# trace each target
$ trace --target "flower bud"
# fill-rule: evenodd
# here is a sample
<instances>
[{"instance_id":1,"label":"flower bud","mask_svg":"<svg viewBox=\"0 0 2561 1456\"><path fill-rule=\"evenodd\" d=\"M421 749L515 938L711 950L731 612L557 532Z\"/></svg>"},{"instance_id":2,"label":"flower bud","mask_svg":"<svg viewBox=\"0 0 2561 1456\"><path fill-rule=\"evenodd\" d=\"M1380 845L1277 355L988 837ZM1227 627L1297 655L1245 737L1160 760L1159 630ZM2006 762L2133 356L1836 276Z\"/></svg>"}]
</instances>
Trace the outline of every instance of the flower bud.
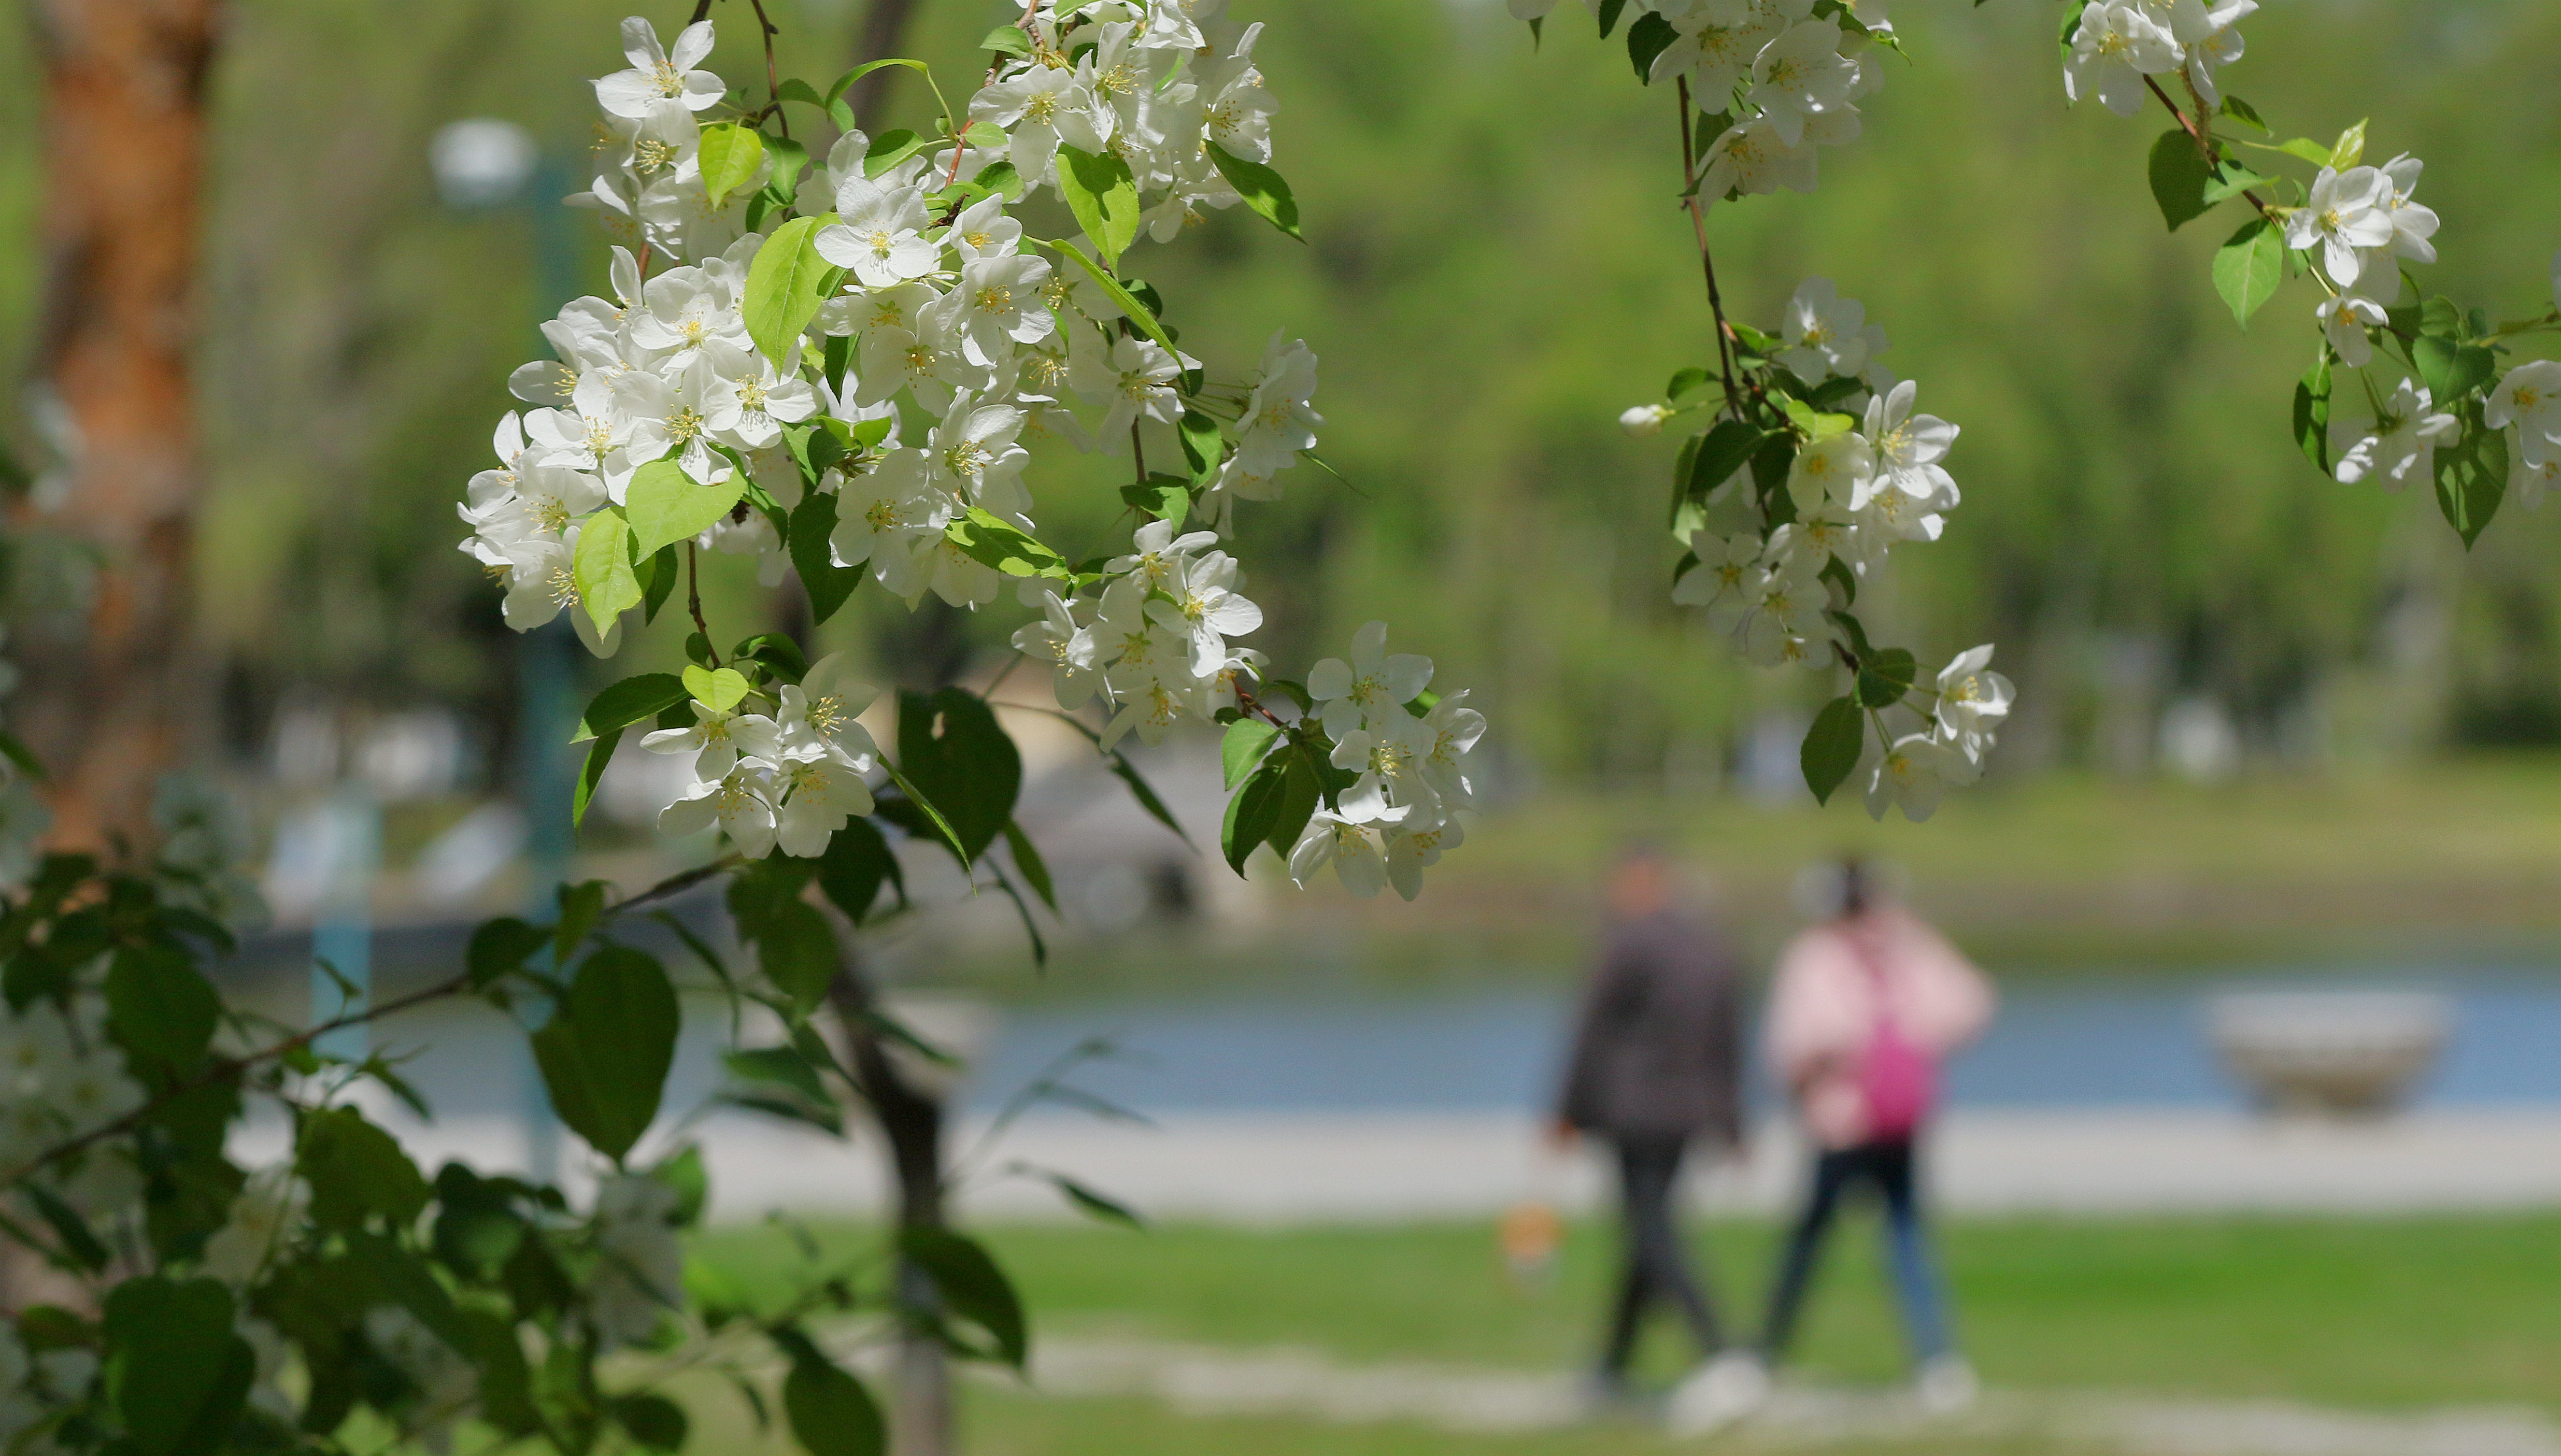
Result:
<instances>
[{"instance_id":1,"label":"flower bud","mask_svg":"<svg viewBox=\"0 0 2561 1456\"><path fill-rule=\"evenodd\" d=\"M1621 427L1630 436L1641 437L1653 435L1661 429L1663 423L1673 412L1666 404L1650 404L1630 407L1622 412L1619 420Z\"/></svg>"}]
</instances>

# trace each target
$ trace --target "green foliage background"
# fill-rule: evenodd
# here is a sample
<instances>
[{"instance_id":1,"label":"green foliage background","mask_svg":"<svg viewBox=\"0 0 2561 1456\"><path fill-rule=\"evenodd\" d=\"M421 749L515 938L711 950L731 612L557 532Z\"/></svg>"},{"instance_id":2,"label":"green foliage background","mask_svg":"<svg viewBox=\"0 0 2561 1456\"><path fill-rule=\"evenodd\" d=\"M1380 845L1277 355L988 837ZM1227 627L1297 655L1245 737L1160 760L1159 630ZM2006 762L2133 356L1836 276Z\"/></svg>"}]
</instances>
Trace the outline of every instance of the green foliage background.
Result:
<instances>
[{"instance_id":1,"label":"green foliage background","mask_svg":"<svg viewBox=\"0 0 2561 1456\"><path fill-rule=\"evenodd\" d=\"M2257 747L2298 756L2561 736L2561 600L2547 566L2561 538L2554 515L2505 514L2467 561L2428 503L2322 481L2287 437L2289 390L2311 354L2311 286L2295 282L2241 335L2211 291L2206 267L2238 205L2166 236L2143 184L2143 155L2167 120L2063 106L2049 3L1900 6L1910 62L1892 58L1858 143L1823 154L1821 192L1717 207L1710 223L1737 314L1769 323L1799 277L1825 274L1891 332L1890 363L1965 432L1951 463L1966 494L1942 545L1907 550L1881 619L1931 659L1990 639L2026 694L2004 765L2140 764L2161 703L2197 691L2228 704ZM1241 373L1276 324L1307 338L1322 358L1323 452L1349 483L1301 467L1281 505L1247 509L1244 556L1274 624L1258 643L1285 662L1322 654L1374 614L1495 712L1508 764L1545 777L1632 779L1724 756L1756 713L1811 706L1817 684L1740 670L1667 595L1666 479L1678 436L1627 440L1614 417L1713 351L1676 191L1674 109L1568 6L1539 49L1488 0L1239 0L1239 14L1273 22L1259 56L1281 103L1276 160L1301 201L1304 248L1237 210L1172 248L1134 250L1193 353ZM203 323L203 419L214 479L205 519L204 619L232 661L236 719L297 687L454 701L498 721L509 682L494 594L459 552L452 506L503 408L505 371L534 350L531 231L522 215L455 216L437 205L425 159L433 126L475 113L523 121L565 165L583 160L595 113L583 80L618 66L612 26L630 0L418 6L240 0L221 70ZM2543 75L2561 15L2528 0L2270 0L2226 81L2282 129L2324 137L2370 113L2377 161L2407 148L2430 164L2421 197L2447 219L2427 285L2505 317L2541 307L2561 220L2561 104ZM35 311L38 134L31 47L0 47L0 369L19 380ZM869 587L828 630L912 682L1012 630L1018 608L913 620ZM1071 554L1103 536L1119 507L1100 460L1042 464L1043 527ZM785 71L828 79L854 58L858 3L779 0ZM907 46L965 94L971 47L1000 7L928 0ZM711 599L741 637L777 611L743 562L719 562ZM757 75L745 7L730 0L717 65L735 81ZM872 129L928 120L925 88L904 80ZM674 664L672 613L621 667ZM603 243L575 218L587 287L601 291ZM684 6L639 5L671 32Z\"/></svg>"}]
</instances>

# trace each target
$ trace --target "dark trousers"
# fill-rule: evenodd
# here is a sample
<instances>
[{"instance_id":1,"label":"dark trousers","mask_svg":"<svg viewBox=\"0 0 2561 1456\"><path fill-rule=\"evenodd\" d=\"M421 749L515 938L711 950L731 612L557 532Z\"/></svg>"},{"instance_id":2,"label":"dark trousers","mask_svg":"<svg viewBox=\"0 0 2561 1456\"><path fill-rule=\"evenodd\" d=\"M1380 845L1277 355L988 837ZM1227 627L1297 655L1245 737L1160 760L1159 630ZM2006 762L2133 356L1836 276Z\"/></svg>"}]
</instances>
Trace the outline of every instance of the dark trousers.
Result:
<instances>
[{"instance_id":1,"label":"dark trousers","mask_svg":"<svg viewBox=\"0 0 2561 1456\"><path fill-rule=\"evenodd\" d=\"M1617 1140L1624 1219L1624 1265L1601 1364L1604 1374L1615 1376L1625 1372L1643 1318L1656 1303L1668 1302L1676 1309L1705 1353L1713 1354L1724 1344L1713 1309L1690 1270L1677 1228L1674 1206L1678 1175L1687 1140L1679 1135L1622 1137Z\"/></svg>"},{"instance_id":2,"label":"dark trousers","mask_svg":"<svg viewBox=\"0 0 2561 1456\"><path fill-rule=\"evenodd\" d=\"M1773 1360L1783 1354L1792 1339L1822 1241L1846 1193L1859 1184L1872 1185L1885 1204L1887 1251L1897 1294L1915 1356L1924 1362L1952 1350L1938 1277L1931 1258L1916 1198L1913 1143L1907 1138L1824 1152L1815 1164L1811 1191L1788 1244L1764 1329L1764 1346Z\"/></svg>"}]
</instances>

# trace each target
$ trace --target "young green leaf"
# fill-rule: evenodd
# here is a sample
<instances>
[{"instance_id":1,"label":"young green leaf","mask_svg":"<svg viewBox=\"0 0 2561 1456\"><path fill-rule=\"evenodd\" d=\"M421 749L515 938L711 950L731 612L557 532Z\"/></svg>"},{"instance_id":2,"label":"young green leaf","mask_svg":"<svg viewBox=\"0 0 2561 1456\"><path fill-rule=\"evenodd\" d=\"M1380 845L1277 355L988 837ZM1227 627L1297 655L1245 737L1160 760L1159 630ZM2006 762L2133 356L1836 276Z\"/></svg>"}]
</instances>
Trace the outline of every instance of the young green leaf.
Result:
<instances>
[{"instance_id":1,"label":"young green leaf","mask_svg":"<svg viewBox=\"0 0 2561 1456\"><path fill-rule=\"evenodd\" d=\"M865 155L864 170L866 178L876 178L931 144L933 139L906 128L898 128L883 133L871 141Z\"/></svg>"},{"instance_id":2,"label":"young green leaf","mask_svg":"<svg viewBox=\"0 0 2561 1456\"><path fill-rule=\"evenodd\" d=\"M733 468L724 484L700 486L672 459L643 464L633 475L626 491L624 513L633 537L633 555L648 558L668 546L688 541L730 515L744 491L746 479Z\"/></svg>"},{"instance_id":3,"label":"young green leaf","mask_svg":"<svg viewBox=\"0 0 2561 1456\"><path fill-rule=\"evenodd\" d=\"M2212 266L2213 282L2244 329L2252 315L2268 301L2282 281L2285 250L2282 233L2273 221L2255 217L2230 238L2216 253Z\"/></svg>"},{"instance_id":4,"label":"young green leaf","mask_svg":"<svg viewBox=\"0 0 2561 1456\"><path fill-rule=\"evenodd\" d=\"M1059 240L1040 243L1060 252L1077 263L1104 291L1106 295L1134 324L1152 340L1179 358L1178 347L1150 309L1139 301L1110 270L1095 261L1069 241Z\"/></svg>"},{"instance_id":5,"label":"young green leaf","mask_svg":"<svg viewBox=\"0 0 2561 1456\"><path fill-rule=\"evenodd\" d=\"M728 712L744 701L751 690L751 685L745 676L731 667L709 670L689 664L682 672L681 679L688 695L696 702L715 712Z\"/></svg>"},{"instance_id":6,"label":"young green leaf","mask_svg":"<svg viewBox=\"0 0 2561 1456\"><path fill-rule=\"evenodd\" d=\"M1206 146L1212 163L1250 209L1285 235L1303 243L1297 206L1286 181L1271 167L1238 155L1211 141Z\"/></svg>"},{"instance_id":7,"label":"young green leaf","mask_svg":"<svg viewBox=\"0 0 2561 1456\"><path fill-rule=\"evenodd\" d=\"M642 601L642 593L631 564L631 531L620 511L608 507L592 515L585 521L573 558L573 581L598 635L611 630L622 612Z\"/></svg>"},{"instance_id":8,"label":"young green leaf","mask_svg":"<svg viewBox=\"0 0 2561 1456\"><path fill-rule=\"evenodd\" d=\"M1028 58L1033 54L1028 36L1020 26L1009 24L992 29L979 45L981 50L1018 58Z\"/></svg>"},{"instance_id":9,"label":"young green leaf","mask_svg":"<svg viewBox=\"0 0 2561 1456\"><path fill-rule=\"evenodd\" d=\"M1222 741L1222 759L1226 787L1233 791L1265 757L1280 730L1267 721L1244 717L1228 727Z\"/></svg>"},{"instance_id":10,"label":"young green leaf","mask_svg":"<svg viewBox=\"0 0 2561 1456\"><path fill-rule=\"evenodd\" d=\"M1865 721L1856 699L1846 696L1829 701L1818 713L1800 747L1800 767L1806 783L1819 803L1825 803L1854 769L1865 744Z\"/></svg>"},{"instance_id":11,"label":"young green leaf","mask_svg":"<svg viewBox=\"0 0 2561 1456\"><path fill-rule=\"evenodd\" d=\"M748 182L765 162L766 152L764 138L756 130L734 123L718 123L704 127L700 134L698 160L703 184L711 207L716 210L724 206L731 193Z\"/></svg>"},{"instance_id":12,"label":"young green leaf","mask_svg":"<svg viewBox=\"0 0 2561 1456\"><path fill-rule=\"evenodd\" d=\"M945 536L967 556L1008 575L1022 577L1041 575L1065 578L1074 574L1067 561L1053 550L982 508L973 507L964 515L955 517L945 529Z\"/></svg>"},{"instance_id":13,"label":"young green leaf","mask_svg":"<svg viewBox=\"0 0 2561 1456\"><path fill-rule=\"evenodd\" d=\"M758 347L778 369L787 364L792 346L816 314L842 272L817 252L813 240L819 231L838 222L837 215L831 213L792 219L775 230L757 252L746 281L742 309L749 334Z\"/></svg>"},{"instance_id":14,"label":"young green leaf","mask_svg":"<svg viewBox=\"0 0 2561 1456\"><path fill-rule=\"evenodd\" d=\"M1102 258L1116 265L1117 259L1135 238L1142 210L1134 180L1126 163L1113 153L1093 153L1063 144L1059 150L1058 181L1073 214Z\"/></svg>"},{"instance_id":15,"label":"young green leaf","mask_svg":"<svg viewBox=\"0 0 2561 1456\"><path fill-rule=\"evenodd\" d=\"M2359 165L2365 147L2367 132L2367 120L2361 120L2344 129L2327 156L2327 165L2342 172Z\"/></svg>"}]
</instances>

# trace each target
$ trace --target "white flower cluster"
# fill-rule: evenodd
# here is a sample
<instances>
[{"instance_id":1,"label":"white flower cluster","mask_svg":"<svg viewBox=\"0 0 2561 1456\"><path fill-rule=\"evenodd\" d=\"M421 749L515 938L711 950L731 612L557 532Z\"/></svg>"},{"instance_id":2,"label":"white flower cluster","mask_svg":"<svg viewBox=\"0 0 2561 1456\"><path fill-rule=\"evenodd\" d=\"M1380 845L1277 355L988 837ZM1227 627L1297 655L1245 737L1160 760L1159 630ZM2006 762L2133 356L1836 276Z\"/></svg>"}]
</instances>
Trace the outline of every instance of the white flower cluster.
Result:
<instances>
[{"instance_id":1,"label":"white flower cluster","mask_svg":"<svg viewBox=\"0 0 2561 1456\"><path fill-rule=\"evenodd\" d=\"M1106 564L1111 579L1092 605L1037 584L1026 586L1026 603L1041 605L1045 615L1016 632L1013 645L1032 659L1053 664L1053 696L1071 713L1100 697L1114 710L1101 738L1108 751L1131 730L1152 746L1179 721L1204 720L1237 705L1237 674L1263 665L1262 653L1230 647L1227 638L1256 631L1264 620L1260 607L1239 593L1239 567L1209 531L1176 536L1172 524L1154 520L1135 531L1131 552Z\"/></svg>"},{"instance_id":2,"label":"white flower cluster","mask_svg":"<svg viewBox=\"0 0 2561 1456\"><path fill-rule=\"evenodd\" d=\"M770 174L771 161L716 200L707 189L703 135L724 102L706 21L663 50L645 19L623 23L627 69L596 82L609 137L593 187L572 201L600 210L615 237L611 299L579 298L544 328L558 358L517 369L510 388L530 407L499 422L496 467L473 476L461 514L474 533L462 547L506 583L506 621L524 631L567 609L599 656L613 652L629 610L598 623L586 600L578 545L598 512L626 507L638 472L672 459L690 481L741 490L741 503L694 538L694 548L755 555L768 583L807 560L808 544L783 540L809 486L835 498L827 564L864 569L913 607L928 593L972 609L995 600L1006 578L980 547L990 529L1035 536L1029 447L1044 439L1156 461L1192 458L1194 499L1162 514L1205 528L1186 535L1156 519L1102 572L1051 567L1024 584L1019 599L1043 612L1016 643L1058 669L1059 699L1071 711L1100 697L1112 711L1106 747L1133 729L1150 744L1179 720L1206 720L1237 703L1237 677L1263 663L1227 641L1261 625L1232 557L1212 549L1240 501L1277 499L1276 478L1315 445L1317 357L1278 332L1249 378L1218 381L1081 265L1065 270L1029 249L1014 202L1117 162L1136 186L1139 233L1167 242L1206 210L1244 202L1224 169L1268 162L1273 102L1251 58L1262 28L1227 21L1224 0L1041 0L1024 15L1018 56L1001 57L968 104L963 134L938 151L846 128L786 205L833 204L805 244L844 280L785 351L751 325L751 278L787 210L769 190L753 233L748 198ZM649 733L647 748L694 754L695 781L659 820L670 834L721 827L749 854L816 855L849 815L869 814L877 748L852 720L872 698L831 659L802 684L696 699L694 727ZM819 466L792 453L807 424L853 442Z\"/></svg>"},{"instance_id":3,"label":"white flower cluster","mask_svg":"<svg viewBox=\"0 0 2561 1456\"><path fill-rule=\"evenodd\" d=\"M2181 74L2209 109L2220 101L2214 71L2242 57L2245 45L2235 26L2260 8L2255 0L2090 0L2070 38L2065 74L2066 96L2075 101L2090 93L2120 116L2131 116L2143 106L2151 78Z\"/></svg>"},{"instance_id":4,"label":"white flower cluster","mask_svg":"<svg viewBox=\"0 0 2561 1456\"><path fill-rule=\"evenodd\" d=\"M1787 484L1794 519L1773 528L1741 469L1711 492L1687 543L1694 557L1674 583L1673 601L1706 608L1710 626L1757 666L1831 670L1853 645L1835 611L1843 604L1823 574L1837 561L1858 583L1882 574L1891 549L1903 541L1937 541L1962 493L1944 465L1960 427L1915 409L1917 384L1896 380L1877 358L1888 347L1883 330L1826 278L1805 279L1791 298L1772 358L1811 391L1853 380L1838 402L1857 416L1808 412L1811 434L1796 447ZM1939 710L1915 732L1892 738L1870 781L1869 808L1880 815L1889 799L1915 818L1927 817L1942 783L1965 783L1978 776L2012 693L2006 680L1986 671L1991 651L1986 645L1958 658L1941 678ZM1671 412L1666 404L1628 410L1622 423L1638 423L1639 411ZM1970 704L1951 717L1950 703Z\"/></svg>"},{"instance_id":5,"label":"white flower cluster","mask_svg":"<svg viewBox=\"0 0 2561 1456\"><path fill-rule=\"evenodd\" d=\"M1855 100L1880 88L1883 74L1871 52L1875 33L1889 32L1882 0L1822 6L1815 0L1632 0L1628 12L1657 14L1675 33L1649 65L1649 84L1685 79L1702 110L1732 117L1731 124L1704 145L1699 196L1712 202L1732 194L1768 194L1782 188L1810 193L1817 184L1816 146L1855 141L1861 125ZM1540 19L1553 10L1557 0L1507 0L1515 19Z\"/></svg>"},{"instance_id":6,"label":"white flower cluster","mask_svg":"<svg viewBox=\"0 0 2561 1456\"><path fill-rule=\"evenodd\" d=\"M83 998L68 1015L50 1001L39 1000L14 1013L0 1010L0 1166L15 1167L74 1136L96 1129L143 1106L148 1094L128 1073L121 1054L104 1038L103 1007ZM66 1203L86 1214L126 1208L140 1199L144 1185L130 1150L118 1140L104 1140L43 1174Z\"/></svg>"},{"instance_id":7,"label":"white flower cluster","mask_svg":"<svg viewBox=\"0 0 2561 1456\"><path fill-rule=\"evenodd\" d=\"M691 704L695 725L650 731L640 741L651 752L692 754L693 781L658 816L660 831L678 837L719 827L751 858L763 858L778 846L788 855L814 859L849 818L870 815L874 804L867 775L879 769L878 746L857 719L877 696L877 690L854 679L841 653L813 663L799 685L782 684L769 695L749 689L729 707L715 708L696 698Z\"/></svg>"},{"instance_id":8,"label":"white flower cluster","mask_svg":"<svg viewBox=\"0 0 2561 1456\"><path fill-rule=\"evenodd\" d=\"M1391 883L1408 901L1420 894L1423 871L1464 838L1458 814L1476 803L1463 760L1485 730L1482 715L1464 705L1466 692L1453 693L1424 707L1421 701L1435 670L1429 657L1385 652L1386 623L1373 620L1355 633L1350 661L1331 657L1315 664L1306 689L1332 746L1330 766L1358 777L1338 794L1335 808L1315 810L1287 858L1289 875L1301 887L1330 863L1343 886L1366 898Z\"/></svg>"},{"instance_id":9,"label":"white flower cluster","mask_svg":"<svg viewBox=\"0 0 2561 1456\"><path fill-rule=\"evenodd\" d=\"M2487 398L2483 420L2492 428L2507 429L2511 469L2508 489L2531 509L2561 480L2561 361L2531 361L2509 370ZM2561 314L2561 254L2556 254L2553 271L2556 314Z\"/></svg>"}]
</instances>

